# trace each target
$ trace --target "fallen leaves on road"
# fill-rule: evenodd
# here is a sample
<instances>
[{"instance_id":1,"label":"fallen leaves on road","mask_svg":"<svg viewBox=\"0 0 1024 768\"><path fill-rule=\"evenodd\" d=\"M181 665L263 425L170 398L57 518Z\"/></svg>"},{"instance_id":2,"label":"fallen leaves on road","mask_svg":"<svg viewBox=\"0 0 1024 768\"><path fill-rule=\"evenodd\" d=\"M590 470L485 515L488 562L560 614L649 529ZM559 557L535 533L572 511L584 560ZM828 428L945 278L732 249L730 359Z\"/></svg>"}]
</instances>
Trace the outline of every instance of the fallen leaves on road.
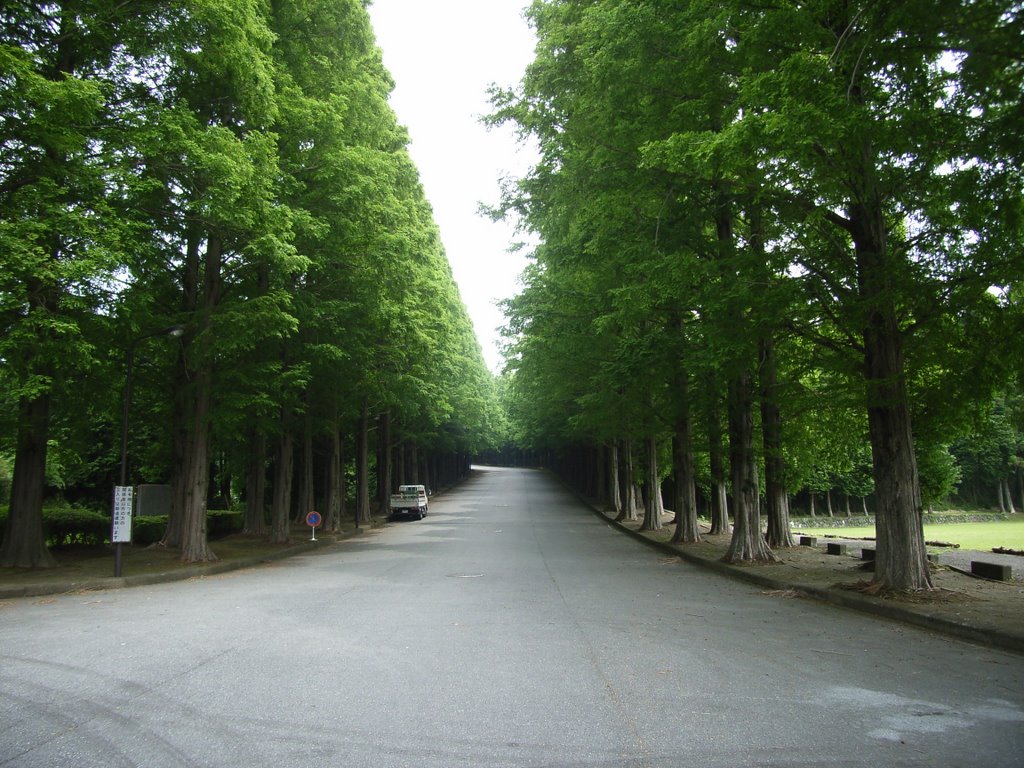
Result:
<instances>
[{"instance_id":1,"label":"fallen leaves on road","mask_svg":"<svg viewBox=\"0 0 1024 768\"><path fill-rule=\"evenodd\" d=\"M775 590L769 590L761 591L760 595L788 599L797 598L801 596L801 594L798 590L792 589L779 589Z\"/></svg>"}]
</instances>

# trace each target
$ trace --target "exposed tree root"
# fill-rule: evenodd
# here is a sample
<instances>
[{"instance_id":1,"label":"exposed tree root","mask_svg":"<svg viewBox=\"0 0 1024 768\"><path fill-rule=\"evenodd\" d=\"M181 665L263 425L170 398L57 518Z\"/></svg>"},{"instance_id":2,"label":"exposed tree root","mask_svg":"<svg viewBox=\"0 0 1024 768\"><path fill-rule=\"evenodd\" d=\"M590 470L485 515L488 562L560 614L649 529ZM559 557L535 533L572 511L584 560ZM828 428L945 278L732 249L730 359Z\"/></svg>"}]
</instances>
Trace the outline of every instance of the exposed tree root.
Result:
<instances>
[{"instance_id":1,"label":"exposed tree root","mask_svg":"<svg viewBox=\"0 0 1024 768\"><path fill-rule=\"evenodd\" d=\"M914 590L903 590L890 588L878 582L859 581L852 583L846 583L842 582L833 584L831 588L857 592L868 595L882 598L916 603L939 602L969 602L974 599L959 592L938 588Z\"/></svg>"}]
</instances>

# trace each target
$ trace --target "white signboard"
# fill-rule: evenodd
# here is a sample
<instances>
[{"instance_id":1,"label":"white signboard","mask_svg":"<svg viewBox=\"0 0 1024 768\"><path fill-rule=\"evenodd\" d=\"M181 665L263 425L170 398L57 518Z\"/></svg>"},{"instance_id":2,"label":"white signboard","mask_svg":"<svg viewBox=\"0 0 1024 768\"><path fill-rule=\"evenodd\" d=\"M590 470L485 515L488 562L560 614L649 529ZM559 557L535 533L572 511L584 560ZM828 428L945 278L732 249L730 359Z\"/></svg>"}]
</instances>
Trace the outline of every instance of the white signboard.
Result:
<instances>
[{"instance_id":1,"label":"white signboard","mask_svg":"<svg viewBox=\"0 0 1024 768\"><path fill-rule=\"evenodd\" d=\"M112 533L111 539L112 543L131 543L131 538L133 501L133 486L115 486L114 491Z\"/></svg>"}]
</instances>

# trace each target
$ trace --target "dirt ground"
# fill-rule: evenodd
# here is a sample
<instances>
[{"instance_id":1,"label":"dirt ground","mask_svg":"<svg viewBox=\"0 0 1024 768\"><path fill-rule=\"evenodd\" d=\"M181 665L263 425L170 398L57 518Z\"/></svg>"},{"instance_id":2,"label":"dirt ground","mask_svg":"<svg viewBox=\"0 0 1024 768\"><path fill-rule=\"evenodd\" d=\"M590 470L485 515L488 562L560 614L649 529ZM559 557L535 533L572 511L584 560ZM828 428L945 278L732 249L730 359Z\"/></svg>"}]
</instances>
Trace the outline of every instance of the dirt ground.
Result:
<instances>
[{"instance_id":1,"label":"dirt ground","mask_svg":"<svg viewBox=\"0 0 1024 768\"><path fill-rule=\"evenodd\" d=\"M962 636L972 632L954 632L957 627L972 628L981 642L1024 650L1024 556L929 548L929 552L938 554L940 563L932 566L933 591L874 595L864 591L872 576L861 557L861 548L874 548L874 542L842 539L826 539L818 536L816 546L800 546L775 550L779 563L729 566L734 575L764 581L765 593L777 597L798 597L823 591L838 593L835 602L843 602L844 595L855 595L854 602L878 607L878 612L896 617L908 613L917 623L942 631L946 629ZM702 561L711 567L726 569L721 560L729 545L729 535L705 536L702 544L670 545L674 527L668 514L661 532L639 532L640 521L627 521L619 525L666 548L665 554L678 553L681 559ZM1014 579L1006 582L991 581L962 573L970 568L970 559L1011 564ZM847 544L846 555L826 554L826 544L830 542Z\"/></svg>"}]
</instances>

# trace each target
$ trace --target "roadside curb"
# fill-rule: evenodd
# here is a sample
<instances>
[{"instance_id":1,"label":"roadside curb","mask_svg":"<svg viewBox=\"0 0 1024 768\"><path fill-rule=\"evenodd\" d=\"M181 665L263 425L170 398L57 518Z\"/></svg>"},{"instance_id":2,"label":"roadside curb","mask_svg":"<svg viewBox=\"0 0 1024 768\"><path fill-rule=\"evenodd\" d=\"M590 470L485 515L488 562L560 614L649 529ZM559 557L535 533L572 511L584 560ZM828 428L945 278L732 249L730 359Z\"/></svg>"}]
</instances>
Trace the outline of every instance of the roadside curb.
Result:
<instances>
[{"instance_id":1,"label":"roadside curb","mask_svg":"<svg viewBox=\"0 0 1024 768\"><path fill-rule=\"evenodd\" d=\"M205 565L188 566L172 570L117 577L105 577L80 581L30 583L17 586L0 586L0 599L8 599L109 590L158 584L207 577L259 566L267 563L318 550L361 535L367 531L383 526L387 523L374 518L369 526L336 534L327 534L315 540L306 540L269 553L248 557L218 561Z\"/></svg>"},{"instance_id":2,"label":"roadside curb","mask_svg":"<svg viewBox=\"0 0 1024 768\"><path fill-rule=\"evenodd\" d=\"M763 587L770 590L786 591L791 590L809 598L872 615L908 624L977 644L1024 655L1024 635L1011 633L995 628L957 622L908 607L846 590L802 584L796 581L779 579L699 555L681 546L657 541L616 521L588 503L592 512L607 524L658 551L730 578Z\"/></svg>"}]
</instances>

